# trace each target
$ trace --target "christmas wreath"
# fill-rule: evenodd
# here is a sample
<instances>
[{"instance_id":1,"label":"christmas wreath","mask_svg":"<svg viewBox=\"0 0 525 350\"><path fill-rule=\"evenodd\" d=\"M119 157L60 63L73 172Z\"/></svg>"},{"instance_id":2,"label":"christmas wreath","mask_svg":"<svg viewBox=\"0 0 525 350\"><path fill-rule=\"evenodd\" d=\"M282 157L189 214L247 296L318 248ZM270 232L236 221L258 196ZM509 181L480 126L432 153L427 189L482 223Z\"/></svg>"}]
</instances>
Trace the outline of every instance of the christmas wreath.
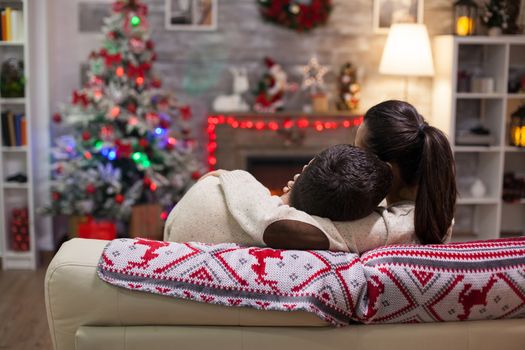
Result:
<instances>
[{"instance_id":1,"label":"christmas wreath","mask_svg":"<svg viewBox=\"0 0 525 350\"><path fill-rule=\"evenodd\" d=\"M307 31L326 23L332 10L332 0L257 0L261 16L267 21L293 29L299 31Z\"/></svg>"}]
</instances>

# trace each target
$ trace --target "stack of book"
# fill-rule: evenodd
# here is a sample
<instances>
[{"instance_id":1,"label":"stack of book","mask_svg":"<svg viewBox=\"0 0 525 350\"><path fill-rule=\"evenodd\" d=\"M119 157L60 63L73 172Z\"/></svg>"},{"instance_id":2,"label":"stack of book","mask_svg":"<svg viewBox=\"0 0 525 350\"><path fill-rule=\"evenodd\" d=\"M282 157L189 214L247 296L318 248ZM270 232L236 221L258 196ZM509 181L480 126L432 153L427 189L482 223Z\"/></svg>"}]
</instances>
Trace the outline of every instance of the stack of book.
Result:
<instances>
[{"instance_id":1,"label":"stack of book","mask_svg":"<svg viewBox=\"0 0 525 350\"><path fill-rule=\"evenodd\" d=\"M25 115L23 113L15 114L10 111L6 111L1 113L2 142L3 146L13 147L18 146L23 146L27 145L27 123Z\"/></svg>"},{"instance_id":2,"label":"stack of book","mask_svg":"<svg viewBox=\"0 0 525 350\"><path fill-rule=\"evenodd\" d=\"M9 7L0 8L1 20L0 32L2 41L9 41L20 42L24 41L24 31L23 12L17 9L13 9Z\"/></svg>"}]
</instances>

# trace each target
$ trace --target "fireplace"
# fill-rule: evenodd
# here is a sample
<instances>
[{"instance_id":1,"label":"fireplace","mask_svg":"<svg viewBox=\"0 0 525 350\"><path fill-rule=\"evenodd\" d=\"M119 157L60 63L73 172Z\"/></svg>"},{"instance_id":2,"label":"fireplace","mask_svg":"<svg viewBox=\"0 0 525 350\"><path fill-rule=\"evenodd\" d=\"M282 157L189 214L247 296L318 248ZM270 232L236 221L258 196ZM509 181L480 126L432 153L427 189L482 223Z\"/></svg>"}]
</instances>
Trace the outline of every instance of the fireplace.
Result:
<instances>
[{"instance_id":1,"label":"fireplace","mask_svg":"<svg viewBox=\"0 0 525 350\"><path fill-rule=\"evenodd\" d=\"M228 170L241 169L248 171L275 194L282 194L282 188L295 174L300 172L305 164L323 149L336 144L353 144L357 127L362 121L362 117L358 115L341 113L335 114L317 115L297 113L278 113L272 114L244 113L237 114L210 116L208 120L208 160L210 169L224 169Z\"/></svg>"},{"instance_id":2,"label":"fireplace","mask_svg":"<svg viewBox=\"0 0 525 350\"><path fill-rule=\"evenodd\" d=\"M247 165L246 170L252 174L255 178L271 191L273 195L283 195L282 188L287 182L292 179L295 174L300 173L304 165L308 163L313 158L314 154L310 156L302 156L298 157L294 156L277 156L273 157L249 156L246 161Z\"/></svg>"}]
</instances>

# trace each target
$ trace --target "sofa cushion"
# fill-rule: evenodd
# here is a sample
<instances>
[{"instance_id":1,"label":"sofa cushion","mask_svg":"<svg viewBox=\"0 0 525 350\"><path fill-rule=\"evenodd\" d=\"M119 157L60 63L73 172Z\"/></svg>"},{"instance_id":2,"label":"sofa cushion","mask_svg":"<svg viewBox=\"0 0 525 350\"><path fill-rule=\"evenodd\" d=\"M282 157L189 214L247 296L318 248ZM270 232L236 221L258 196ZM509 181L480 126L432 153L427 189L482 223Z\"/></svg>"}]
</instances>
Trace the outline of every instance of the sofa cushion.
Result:
<instances>
[{"instance_id":1,"label":"sofa cushion","mask_svg":"<svg viewBox=\"0 0 525 350\"><path fill-rule=\"evenodd\" d=\"M390 323L456 321L524 317L525 311L525 238L455 244L419 246L415 245L401 245L379 248L361 255L323 251L291 251L243 247L232 244L209 245L197 243L174 243L134 239L121 239L110 242L103 251L98 268L99 277L108 283L128 289L220 305L253 307L257 309L289 311L302 310L311 312L335 325L345 325L353 321L368 323Z\"/></svg>"}]
</instances>

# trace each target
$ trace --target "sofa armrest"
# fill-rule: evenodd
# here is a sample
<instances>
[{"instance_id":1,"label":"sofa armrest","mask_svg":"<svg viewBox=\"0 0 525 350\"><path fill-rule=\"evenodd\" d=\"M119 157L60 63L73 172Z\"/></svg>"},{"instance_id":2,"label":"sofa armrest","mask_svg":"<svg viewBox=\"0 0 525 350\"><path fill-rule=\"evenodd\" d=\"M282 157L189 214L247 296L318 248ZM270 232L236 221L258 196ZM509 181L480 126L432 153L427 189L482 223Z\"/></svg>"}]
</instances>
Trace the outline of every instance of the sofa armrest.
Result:
<instances>
[{"instance_id":1,"label":"sofa armrest","mask_svg":"<svg viewBox=\"0 0 525 350\"><path fill-rule=\"evenodd\" d=\"M327 324L312 314L304 312L263 311L245 308L226 307L217 305L206 304L141 292L135 292L109 285L98 278L96 270L99 259L107 241L81 239L77 238L64 243L48 267L45 279L45 298L48 321L55 350L74 349L75 334L80 326L184 325L205 325L280 326L326 326Z\"/></svg>"}]
</instances>

